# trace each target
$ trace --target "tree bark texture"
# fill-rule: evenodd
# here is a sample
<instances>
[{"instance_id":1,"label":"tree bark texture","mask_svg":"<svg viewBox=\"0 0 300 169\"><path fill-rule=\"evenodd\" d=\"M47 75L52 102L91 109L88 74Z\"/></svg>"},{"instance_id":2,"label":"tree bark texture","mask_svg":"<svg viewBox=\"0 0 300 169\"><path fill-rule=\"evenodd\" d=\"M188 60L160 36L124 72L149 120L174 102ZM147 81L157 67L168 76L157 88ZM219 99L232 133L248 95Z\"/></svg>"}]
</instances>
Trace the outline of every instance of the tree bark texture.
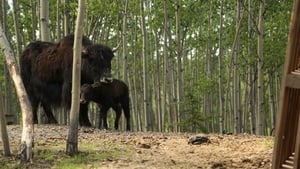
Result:
<instances>
[{"instance_id":1,"label":"tree bark texture","mask_svg":"<svg viewBox=\"0 0 300 169\"><path fill-rule=\"evenodd\" d=\"M144 2L145 1L141 0L141 25L143 40L143 47L142 51L143 59L143 86L144 94L143 92L144 107L144 111L145 117L144 115L145 120L144 125L144 131L148 131L151 127L152 129L151 117L151 113L149 95L149 90L148 85L149 87L148 68L148 62L147 57L148 59L147 39L148 41L147 35L145 22L144 7Z\"/></svg>"},{"instance_id":2,"label":"tree bark texture","mask_svg":"<svg viewBox=\"0 0 300 169\"><path fill-rule=\"evenodd\" d=\"M19 57L21 52L22 52L22 43L20 33L19 18L18 13L18 9L16 4L16 0L13 0L13 16L14 24L15 32L17 43L17 49L16 56Z\"/></svg>"},{"instance_id":3,"label":"tree bark texture","mask_svg":"<svg viewBox=\"0 0 300 169\"><path fill-rule=\"evenodd\" d=\"M44 41L48 41L49 43L50 39L50 35L49 20L49 1L47 0L40 0L40 20L41 36L41 40Z\"/></svg>"},{"instance_id":4,"label":"tree bark texture","mask_svg":"<svg viewBox=\"0 0 300 169\"><path fill-rule=\"evenodd\" d=\"M239 23L241 16L240 17L241 5L239 0L237 1L236 16L236 44L234 49L233 47L234 52L234 56L233 67L234 65L233 72L233 106L234 116L233 114L234 120L234 133L240 133L242 124L241 123L241 116L240 97L240 89L239 66L239 62L240 42L240 27Z\"/></svg>"},{"instance_id":5,"label":"tree bark texture","mask_svg":"<svg viewBox=\"0 0 300 169\"><path fill-rule=\"evenodd\" d=\"M9 75L9 71L6 64L4 64L4 68L5 84L5 89L4 106L4 112L7 114L11 114L12 112L13 107L12 106L12 94L11 83L11 79ZM2 0L2 22L4 34L6 35L8 34L8 30L7 13L7 2L6 0Z\"/></svg>"},{"instance_id":6,"label":"tree bark texture","mask_svg":"<svg viewBox=\"0 0 300 169\"><path fill-rule=\"evenodd\" d=\"M83 29L84 22L85 4L85 0L78 0L78 13L77 18L74 38L73 57L72 83L72 100L70 114L70 123L67 141L66 151L68 155L73 155L77 153L78 153L78 123L79 119L80 93L81 71L81 52L82 46L81 41L82 43Z\"/></svg>"},{"instance_id":7,"label":"tree bark texture","mask_svg":"<svg viewBox=\"0 0 300 169\"><path fill-rule=\"evenodd\" d=\"M3 108L4 108L3 102L3 98L2 89L0 85L0 127L1 139L3 143L3 150L4 156L10 156L11 154L10 150L9 141L6 125L5 112Z\"/></svg>"},{"instance_id":8,"label":"tree bark texture","mask_svg":"<svg viewBox=\"0 0 300 169\"><path fill-rule=\"evenodd\" d=\"M21 141L20 152L19 150L18 156L20 159L21 163L25 163L31 161L32 161L33 155L33 149L34 129L33 122L32 109L31 104L28 97L22 80L20 76L20 73L17 62L9 45L9 43L4 33L3 32L2 27L0 27L0 46L2 49L5 55L6 64L7 64L11 77L13 80L21 107L22 114L23 126Z\"/></svg>"},{"instance_id":9,"label":"tree bark texture","mask_svg":"<svg viewBox=\"0 0 300 169\"><path fill-rule=\"evenodd\" d=\"M257 127L257 133L255 134L264 135L265 135L265 120L264 101L264 81L263 58L263 41L264 25L263 27L264 21L263 15L265 6L264 8L265 3L264 0L261 0L260 3L258 26L258 44L257 48L258 58L258 84L257 89L258 89L257 93L258 97L257 102L258 100L258 106L257 124L256 129Z\"/></svg>"},{"instance_id":10,"label":"tree bark texture","mask_svg":"<svg viewBox=\"0 0 300 169\"><path fill-rule=\"evenodd\" d=\"M122 55L123 57L123 78L126 83L128 82L128 76L127 78L128 72L127 73L128 67L128 60L127 43L128 45L127 38L127 23L128 7L128 0L125 1L125 6L123 18L122 33L123 49Z\"/></svg>"},{"instance_id":11,"label":"tree bark texture","mask_svg":"<svg viewBox=\"0 0 300 169\"><path fill-rule=\"evenodd\" d=\"M220 22L219 39L219 55L218 59L219 75L218 79L219 83L219 114L220 118L219 123L219 132L225 132L225 112L224 99L223 82L223 52L222 43L223 25L223 8L224 0L221 0L220 13Z\"/></svg>"},{"instance_id":12,"label":"tree bark texture","mask_svg":"<svg viewBox=\"0 0 300 169\"><path fill-rule=\"evenodd\" d=\"M182 36L181 29L182 31L181 24L181 3L177 4L176 14L176 33L177 59L177 113L175 116L175 123L179 123L181 115L180 117L181 111L185 108L183 107L184 97L184 91L183 70L183 66L182 43ZM180 131L178 126L177 124L176 131Z\"/></svg>"},{"instance_id":13,"label":"tree bark texture","mask_svg":"<svg viewBox=\"0 0 300 169\"><path fill-rule=\"evenodd\" d=\"M64 0L64 35L66 36L70 34L70 16L69 11L70 11L68 6L66 5L69 4L69 0Z\"/></svg>"},{"instance_id":14,"label":"tree bark texture","mask_svg":"<svg viewBox=\"0 0 300 169\"><path fill-rule=\"evenodd\" d=\"M32 35L32 40L36 40L36 35L35 33L37 32L35 32L37 28L37 23L36 25L37 21L36 10L37 2L35 0L31 0L30 2L31 10L31 14L32 12L31 17L32 28L31 35L32 33L31 37Z\"/></svg>"}]
</instances>

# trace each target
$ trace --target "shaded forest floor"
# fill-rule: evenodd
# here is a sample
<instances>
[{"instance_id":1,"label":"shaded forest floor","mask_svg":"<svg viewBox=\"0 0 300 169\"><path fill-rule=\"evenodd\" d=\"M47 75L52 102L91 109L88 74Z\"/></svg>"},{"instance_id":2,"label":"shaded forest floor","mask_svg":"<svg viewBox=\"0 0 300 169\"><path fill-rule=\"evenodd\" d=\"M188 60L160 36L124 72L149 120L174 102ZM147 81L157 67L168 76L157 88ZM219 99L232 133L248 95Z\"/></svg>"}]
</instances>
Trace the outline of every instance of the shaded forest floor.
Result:
<instances>
[{"instance_id":1,"label":"shaded forest floor","mask_svg":"<svg viewBox=\"0 0 300 169\"><path fill-rule=\"evenodd\" d=\"M35 125L35 136L34 159L33 163L26 166L20 166L15 159L20 142L21 134L21 127L18 125L9 125L8 130L12 155L11 157L4 157L0 154L0 165L6 168L66 168L70 169L75 168L82 168L86 169L93 168L126 168L130 169L155 168L213 168L226 169L237 168L250 169L263 168L268 169L271 167L271 163L273 144L273 137L265 137L249 135L206 135L210 141L199 145L188 144L189 139L197 134L161 133L147 132L135 132L105 131L92 128L79 128L79 147L80 153L74 157L65 156L66 139L68 131L68 126L40 125ZM3 153L3 144L0 139L0 149Z\"/></svg>"}]
</instances>

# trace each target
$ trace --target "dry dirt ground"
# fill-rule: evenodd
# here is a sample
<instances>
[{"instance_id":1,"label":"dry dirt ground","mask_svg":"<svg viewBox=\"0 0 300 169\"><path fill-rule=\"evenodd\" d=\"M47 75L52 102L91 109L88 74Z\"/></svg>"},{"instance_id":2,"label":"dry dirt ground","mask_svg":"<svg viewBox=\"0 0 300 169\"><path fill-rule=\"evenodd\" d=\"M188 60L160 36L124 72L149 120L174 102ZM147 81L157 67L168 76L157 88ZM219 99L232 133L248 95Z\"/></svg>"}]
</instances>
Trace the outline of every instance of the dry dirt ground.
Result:
<instances>
[{"instance_id":1,"label":"dry dirt ground","mask_svg":"<svg viewBox=\"0 0 300 169\"><path fill-rule=\"evenodd\" d=\"M251 169L263 168L267 169L271 168L271 163L274 137L262 137L245 134L235 135L217 135L211 134L207 135L208 142L196 145L188 144L189 138L200 135L189 133L166 133L144 132L105 131L92 128L79 128L79 150L81 145L87 145L90 143L101 142L102 147L98 147L103 153L106 147L113 145L121 146L119 155L107 157L98 163L97 166L87 164L84 168L114 168L143 169L170 168L174 169L185 168L205 168L232 169L230 168ZM35 125L35 152L43 148L47 149L47 147L60 142L64 143L67 136L68 130L68 126L40 125ZM9 125L8 130L12 152L16 152L20 141L21 135L21 127L18 125ZM50 164L43 165L36 161L28 168L52 168ZM0 154L0 161L8 159ZM0 139L0 150L3 151L3 145ZM122 153L127 148L129 151Z\"/></svg>"}]
</instances>

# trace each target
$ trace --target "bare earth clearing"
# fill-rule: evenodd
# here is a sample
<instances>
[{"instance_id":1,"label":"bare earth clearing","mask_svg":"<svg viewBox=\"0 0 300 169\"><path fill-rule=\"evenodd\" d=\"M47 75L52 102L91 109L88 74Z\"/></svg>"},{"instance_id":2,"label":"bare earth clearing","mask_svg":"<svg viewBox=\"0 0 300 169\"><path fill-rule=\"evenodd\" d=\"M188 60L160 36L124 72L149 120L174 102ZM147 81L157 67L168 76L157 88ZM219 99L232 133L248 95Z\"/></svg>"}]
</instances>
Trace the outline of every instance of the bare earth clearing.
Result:
<instances>
[{"instance_id":1,"label":"bare earth clearing","mask_svg":"<svg viewBox=\"0 0 300 169\"><path fill-rule=\"evenodd\" d=\"M84 165L77 168L126 168L130 169L149 168L210 168L230 169L233 168L250 169L263 168L268 169L271 167L271 163L273 144L273 137L264 137L249 135L207 135L210 142L199 145L188 144L189 138L198 134L190 134L142 132L103 131L92 128L79 128L79 150L87 154L93 152L105 153L113 145L114 151L118 151L117 155L110 155L100 160L95 159L91 161L86 161ZM65 142L68 131L68 126L40 125L35 125L35 154L39 154L42 150L46 150L56 145L62 145L54 154L64 153ZM8 128L11 150L14 156L17 152L19 143L21 136L21 127L18 125L10 125ZM47 159L43 160L35 158L33 164L29 165L28 168L61 168L53 165L53 161L57 161L60 157L58 156L51 160ZM4 157L0 154L0 161L5 161L10 162L14 161L14 157ZM100 145L88 150L82 150L82 147L97 143ZM0 150L3 151L3 144L0 140Z\"/></svg>"}]
</instances>

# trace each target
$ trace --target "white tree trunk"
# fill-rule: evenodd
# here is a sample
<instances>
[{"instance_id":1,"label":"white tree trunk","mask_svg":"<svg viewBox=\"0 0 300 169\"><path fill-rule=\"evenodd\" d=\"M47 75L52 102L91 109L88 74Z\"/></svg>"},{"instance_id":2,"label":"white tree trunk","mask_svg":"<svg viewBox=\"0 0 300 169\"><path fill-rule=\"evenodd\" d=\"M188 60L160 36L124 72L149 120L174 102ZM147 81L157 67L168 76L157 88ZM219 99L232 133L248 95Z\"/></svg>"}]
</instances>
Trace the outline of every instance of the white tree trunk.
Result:
<instances>
[{"instance_id":1,"label":"white tree trunk","mask_svg":"<svg viewBox=\"0 0 300 169\"><path fill-rule=\"evenodd\" d=\"M36 14L36 10L37 2L34 0L30 0L31 12L31 18L32 30L32 34L31 36L32 40L36 40L36 28L37 30L36 17L37 17Z\"/></svg>"},{"instance_id":2,"label":"white tree trunk","mask_svg":"<svg viewBox=\"0 0 300 169\"><path fill-rule=\"evenodd\" d=\"M125 1L125 6L123 18L122 32L123 48L123 53L122 51L123 59L123 78L126 83L128 83L128 78L127 74L129 73L127 73L128 67L128 59L127 54L128 56L127 47L127 23L128 7L128 0Z\"/></svg>"},{"instance_id":3,"label":"white tree trunk","mask_svg":"<svg viewBox=\"0 0 300 169\"><path fill-rule=\"evenodd\" d=\"M20 54L22 51L21 43L21 39L19 25L19 18L17 13L18 11L16 3L16 0L13 0L13 13L14 27L16 35L17 45L17 50L16 55L19 56L20 56Z\"/></svg>"},{"instance_id":4,"label":"white tree trunk","mask_svg":"<svg viewBox=\"0 0 300 169\"><path fill-rule=\"evenodd\" d=\"M7 64L11 77L13 80L16 90L17 95L21 106L23 125L22 135L21 140L21 148L19 154L20 159L22 163L25 162L31 161L33 156L33 144L34 130L32 114L32 108L28 97L22 80L20 76L20 73L17 62L9 45L9 43L4 33L3 32L1 25L0 27L0 46L5 55L6 64Z\"/></svg>"},{"instance_id":5,"label":"white tree trunk","mask_svg":"<svg viewBox=\"0 0 300 169\"><path fill-rule=\"evenodd\" d=\"M64 35L66 36L70 34L70 18L69 11L69 7L67 7L67 5L69 2L69 0L64 0Z\"/></svg>"},{"instance_id":6,"label":"white tree trunk","mask_svg":"<svg viewBox=\"0 0 300 169\"><path fill-rule=\"evenodd\" d=\"M85 4L85 0L78 0L78 13L76 23L73 52L73 60L72 81L72 101L70 113L70 123L67 142L67 151L66 149L67 154L72 155L78 153L78 130L79 112L79 108L80 104L79 100L80 96L80 92L81 72L81 56L82 42L83 30L84 20Z\"/></svg>"},{"instance_id":7,"label":"white tree trunk","mask_svg":"<svg viewBox=\"0 0 300 169\"><path fill-rule=\"evenodd\" d=\"M225 124L224 126L225 120L225 114L224 99L223 82L222 75L223 77L223 50L222 45L223 27L223 16L224 12L223 8L224 4L224 0L221 0L220 13L220 21L219 38L219 55L218 59L219 75L218 79L219 83L219 108L220 106L219 114L220 118L219 123L219 132L221 133L225 132Z\"/></svg>"},{"instance_id":8,"label":"white tree trunk","mask_svg":"<svg viewBox=\"0 0 300 169\"><path fill-rule=\"evenodd\" d=\"M183 70L184 70L182 61L183 59L182 50L181 25L181 3L177 4L176 15L176 34L177 52L177 73L178 71L177 78L177 102L178 100L177 107L177 113L175 116L175 123L179 123L180 121L180 117L181 111L185 110L184 109L183 107L184 97L184 91ZM180 130L177 124L177 127L175 128L176 132L180 131Z\"/></svg>"},{"instance_id":9,"label":"white tree trunk","mask_svg":"<svg viewBox=\"0 0 300 169\"><path fill-rule=\"evenodd\" d=\"M145 117L144 131L148 131L151 127L152 129L151 118L150 114L151 112L150 108L149 89L148 85L149 80L148 75L148 62L147 60L148 56L147 41L147 35L145 22L144 7L144 2L145 1L141 0L141 23L143 42L143 64L143 86L144 92L143 96L144 102L144 112L145 114L144 119Z\"/></svg>"},{"instance_id":10,"label":"white tree trunk","mask_svg":"<svg viewBox=\"0 0 300 169\"><path fill-rule=\"evenodd\" d=\"M167 97L168 97L167 93L169 85L168 78L169 78L168 63L168 50L167 52L168 44L168 40L167 31L168 27L167 25L169 21L168 18L167 1L164 1L164 28L163 32L164 36L163 49L163 79L162 94L163 92L162 101L162 106L161 124L161 131L164 132L165 130L165 124L166 116L168 112L167 110L168 106Z\"/></svg>"},{"instance_id":11,"label":"white tree trunk","mask_svg":"<svg viewBox=\"0 0 300 169\"><path fill-rule=\"evenodd\" d=\"M240 93L240 89L239 66L239 62L240 42L240 22L239 24L241 17L240 13L241 11L241 6L240 1L237 1L237 10L236 17L237 15L236 28L236 42L234 50L234 55L233 78L233 100L234 120L234 133L240 133L242 124L241 123L241 110L240 101L241 100Z\"/></svg>"},{"instance_id":12,"label":"white tree trunk","mask_svg":"<svg viewBox=\"0 0 300 169\"><path fill-rule=\"evenodd\" d=\"M259 17L258 28L259 33L258 36L258 44L257 48L258 58L258 92L257 90L258 98L258 107L257 124L257 134L261 135L265 135L265 121L264 102L264 88L263 83L264 85L263 78L264 74L263 71L263 35L264 31L263 28L264 19L263 21L264 5L264 0L261 0L260 3Z\"/></svg>"},{"instance_id":13,"label":"white tree trunk","mask_svg":"<svg viewBox=\"0 0 300 169\"><path fill-rule=\"evenodd\" d=\"M57 0L56 9L56 25L57 23L56 30L56 40L59 41L57 40L61 39L61 22L62 21L61 17L62 19L61 14L62 14L60 6L62 5L61 2L61 0Z\"/></svg>"},{"instance_id":14,"label":"white tree trunk","mask_svg":"<svg viewBox=\"0 0 300 169\"><path fill-rule=\"evenodd\" d=\"M50 36L49 19L49 1L47 0L40 0L40 17L41 33L41 40L44 41L50 41Z\"/></svg>"}]
</instances>

